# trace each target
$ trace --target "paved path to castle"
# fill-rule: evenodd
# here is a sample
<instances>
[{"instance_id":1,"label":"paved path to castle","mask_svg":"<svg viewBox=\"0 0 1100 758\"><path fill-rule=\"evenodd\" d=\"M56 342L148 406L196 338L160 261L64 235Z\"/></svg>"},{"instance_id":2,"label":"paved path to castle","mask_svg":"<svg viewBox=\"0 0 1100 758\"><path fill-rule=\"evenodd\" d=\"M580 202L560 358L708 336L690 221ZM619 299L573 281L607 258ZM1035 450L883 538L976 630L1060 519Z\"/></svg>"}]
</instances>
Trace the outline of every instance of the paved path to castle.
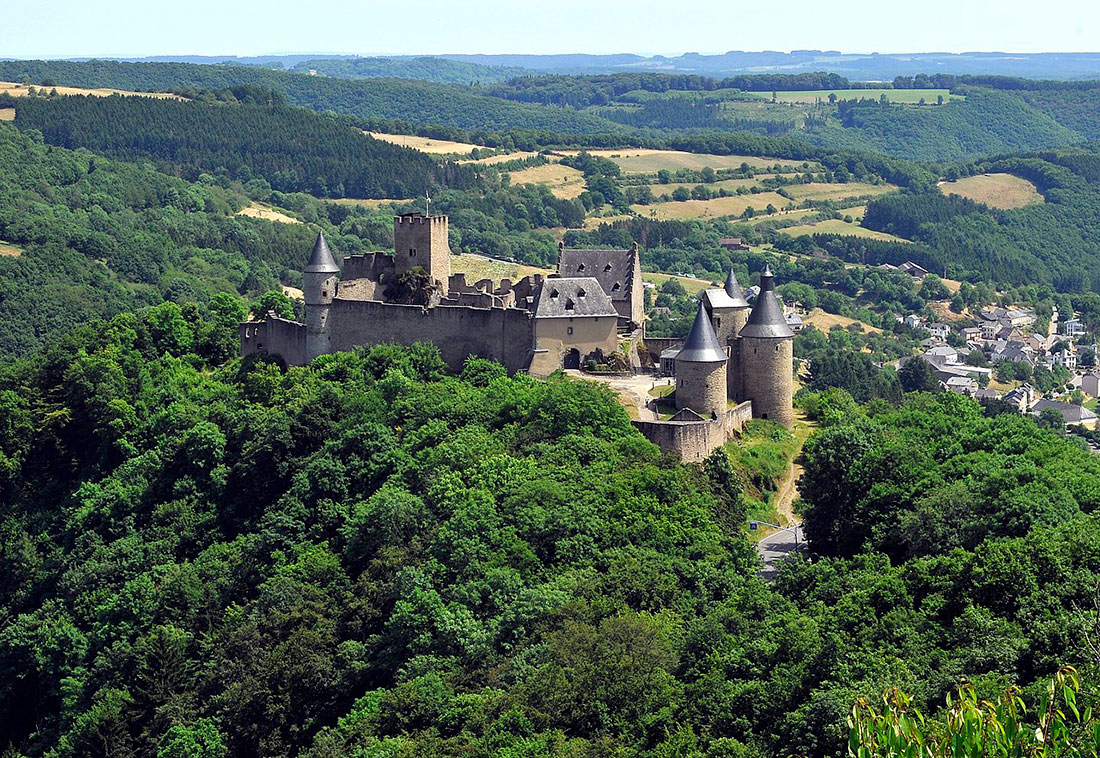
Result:
<instances>
[{"instance_id":1,"label":"paved path to castle","mask_svg":"<svg viewBox=\"0 0 1100 758\"><path fill-rule=\"evenodd\" d=\"M757 545L757 549L764 563L764 567L759 575L766 581L772 581L778 568L777 564L795 552L805 548L805 539L800 524L792 528L777 532L761 540Z\"/></svg>"}]
</instances>

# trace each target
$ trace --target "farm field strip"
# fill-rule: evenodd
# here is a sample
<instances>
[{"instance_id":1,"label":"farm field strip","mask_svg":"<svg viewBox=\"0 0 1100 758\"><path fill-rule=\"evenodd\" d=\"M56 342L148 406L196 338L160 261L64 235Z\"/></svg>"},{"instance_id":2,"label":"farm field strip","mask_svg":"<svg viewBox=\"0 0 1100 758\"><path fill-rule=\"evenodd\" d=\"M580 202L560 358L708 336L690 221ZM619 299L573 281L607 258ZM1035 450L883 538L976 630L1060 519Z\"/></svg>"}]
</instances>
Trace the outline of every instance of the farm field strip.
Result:
<instances>
[{"instance_id":1,"label":"farm field strip","mask_svg":"<svg viewBox=\"0 0 1100 758\"><path fill-rule=\"evenodd\" d=\"M144 92L132 91L109 88L85 88L62 86L39 86L31 84L25 84L10 82L0 82L0 92L16 97L28 96L30 87L48 92L55 90L61 95L82 95L102 97L113 95L136 96L163 99L185 100L186 98L172 93L156 92Z\"/></svg>"},{"instance_id":2,"label":"farm field strip","mask_svg":"<svg viewBox=\"0 0 1100 758\"><path fill-rule=\"evenodd\" d=\"M512 184L546 184L554 196L563 199L573 199L579 196L585 189L584 177L581 171L570 167L555 163L527 168L509 173Z\"/></svg>"},{"instance_id":3,"label":"farm field strip","mask_svg":"<svg viewBox=\"0 0 1100 758\"><path fill-rule=\"evenodd\" d=\"M1008 173L994 173L966 177L953 182L941 182L939 186L944 194L955 194L991 207L1006 210L1020 208L1033 204L1042 204L1045 200L1032 182Z\"/></svg>"},{"instance_id":4,"label":"farm field strip","mask_svg":"<svg viewBox=\"0 0 1100 758\"><path fill-rule=\"evenodd\" d=\"M430 138L413 135L406 135L390 134L378 132L364 131L364 133L376 139L400 146L407 147L431 154L469 154L473 149L481 147L477 145L446 140Z\"/></svg>"},{"instance_id":5,"label":"farm field strip","mask_svg":"<svg viewBox=\"0 0 1100 758\"><path fill-rule=\"evenodd\" d=\"M841 200L848 198L883 195L898 189L895 185L886 184L878 185L860 182L838 183L816 183L800 184L787 186L785 190L798 200Z\"/></svg>"},{"instance_id":6,"label":"farm field strip","mask_svg":"<svg viewBox=\"0 0 1100 758\"><path fill-rule=\"evenodd\" d=\"M756 211L764 211L769 203L778 209L784 207L790 200L774 192L763 192L756 194L737 195L706 200L691 200L679 202L656 203L648 205L632 205L632 209L641 216L655 218L659 220L681 220L727 216L739 216L750 206Z\"/></svg>"},{"instance_id":7,"label":"farm field strip","mask_svg":"<svg viewBox=\"0 0 1100 758\"><path fill-rule=\"evenodd\" d=\"M791 160L750 156L698 154L681 151L640 148L623 148L621 149L604 149L587 151L592 155L607 158L618 164L624 173L655 173L663 168L672 171L682 168L699 170L706 167L717 169L737 169L744 163L754 168L766 169L778 164L783 166L802 167L804 162ZM560 151L566 155L575 155L581 152L576 150Z\"/></svg>"},{"instance_id":8,"label":"farm field strip","mask_svg":"<svg viewBox=\"0 0 1100 758\"><path fill-rule=\"evenodd\" d=\"M813 104L819 100L827 102L830 94L835 94L838 99L856 99L867 98L877 100L884 94L891 103L917 105L923 97L928 105L936 105L939 96L943 96L945 101L966 99L960 95L952 95L948 89L904 89L879 88L875 89L843 89L776 92L776 102ZM751 93L763 99L771 101L771 93Z\"/></svg>"},{"instance_id":9,"label":"farm field strip","mask_svg":"<svg viewBox=\"0 0 1100 758\"><path fill-rule=\"evenodd\" d=\"M867 229L855 223L847 223L840 219L828 219L820 222L778 229L779 232L794 237L817 234L829 234L846 235L891 242L905 243L910 241L887 233Z\"/></svg>"},{"instance_id":10,"label":"farm field strip","mask_svg":"<svg viewBox=\"0 0 1100 758\"><path fill-rule=\"evenodd\" d=\"M18 247L2 241L0 241L0 256L13 257L18 257L22 254L22 250Z\"/></svg>"},{"instance_id":11,"label":"farm field strip","mask_svg":"<svg viewBox=\"0 0 1100 758\"><path fill-rule=\"evenodd\" d=\"M253 203L253 204L239 211L236 215L258 218L280 223L297 224L302 223L297 219L262 203Z\"/></svg>"}]
</instances>

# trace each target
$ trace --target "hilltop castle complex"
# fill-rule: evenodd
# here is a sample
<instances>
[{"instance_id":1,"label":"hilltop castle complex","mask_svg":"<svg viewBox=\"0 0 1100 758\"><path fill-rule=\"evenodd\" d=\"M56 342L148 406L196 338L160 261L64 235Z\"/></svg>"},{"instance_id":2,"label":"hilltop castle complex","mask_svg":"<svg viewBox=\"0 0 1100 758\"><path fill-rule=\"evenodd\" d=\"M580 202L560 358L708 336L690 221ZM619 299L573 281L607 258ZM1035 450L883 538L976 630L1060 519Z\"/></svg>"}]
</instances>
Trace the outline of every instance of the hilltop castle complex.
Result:
<instances>
[{"instance_id":1,"label":"hilltop castle complex","mask_svg":"<svg viewBox=\"0 0 1100 758\"><path fill-rule=\"evenodd\" d=\"M280 357L287 365L304 365L321 355L371 344L428 342L437 345L445 362L458 370L471 354L501 362L511 374L522 370L541 377L563 368L580 368L586 360L620 354L627 365L640 369L644 361L644 293L637 245L628 250L567 249L560 245L557 274L528 276L517 281L467 283L464 274L451 274L447 217L415 214L394 217L395 254L379 252L344 257L342 274L323 235L319 233L304 272L305 324L269 314L240 326L242 355L263 352ZM634 422L653 442L690 460L697 460L723 443L753 415L791 425L792 336L776 298L771 270L764 271L757 300L751 309L731 271L724 288L705 291L692 330L679 348L664 351L676 375L676 413L671 419Z\"/></svg>"}]
</instances>

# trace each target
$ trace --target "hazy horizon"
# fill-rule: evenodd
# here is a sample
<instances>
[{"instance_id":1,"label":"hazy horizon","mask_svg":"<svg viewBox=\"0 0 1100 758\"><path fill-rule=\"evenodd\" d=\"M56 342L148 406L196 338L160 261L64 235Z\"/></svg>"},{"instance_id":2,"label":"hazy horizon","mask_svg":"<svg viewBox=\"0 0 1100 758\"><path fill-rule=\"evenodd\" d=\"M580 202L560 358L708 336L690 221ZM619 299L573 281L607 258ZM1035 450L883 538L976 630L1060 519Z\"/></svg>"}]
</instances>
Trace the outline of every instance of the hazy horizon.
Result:
<instances>
[{"instance_id":1,"label":"hazy horizon","mask_svg":"<svg viewBox=\"0 0 1100 758\"><path fill-rule=\"evenodd\" d=\"M512 55L623 54L678 56L690 51L710 55L734 51L840 50L852 55L933 53L1000 52L1024 54L1089 52L1100 31L1100 6L1079 0L1061 4L1057 14L1036 15L1030 3L981 1L965 4L944 0L929 0L918 9L891 9L870 0L853 0L828 6L806 0L790 0L780 16L759 5L701 0L670 14L667 4L645 0L592 3L562 0L551 7L521 7L504 0L465 2L423 1L414 12L388 5L360 4L344 0L320 0L307 11L289 0L232 3L198 0L185 6L155 8L136 0L108 0L96 4L59 0L48 15L25 3L7 9L0 33L0 58L131 58L161 56L255 57L273 55ZM310 53L279 53L272 50L335 51Z\"/></svg>"}]
</instances>

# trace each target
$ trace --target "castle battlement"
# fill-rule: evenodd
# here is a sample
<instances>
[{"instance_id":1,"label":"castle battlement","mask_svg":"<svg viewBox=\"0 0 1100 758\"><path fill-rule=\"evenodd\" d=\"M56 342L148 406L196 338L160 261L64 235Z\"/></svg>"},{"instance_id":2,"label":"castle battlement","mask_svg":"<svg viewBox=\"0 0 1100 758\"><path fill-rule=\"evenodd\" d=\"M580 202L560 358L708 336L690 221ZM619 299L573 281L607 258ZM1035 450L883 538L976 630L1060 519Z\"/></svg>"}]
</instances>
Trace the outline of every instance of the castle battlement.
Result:
<instances>
[{"instance_id":1,"label":"castle battlement","mask_svg":"<svg viewBox=\"0 0 1100 758\"><path fill-rule=\"evenodd\" d=\"M430 225L448 225L449 221L448 217L443 215L428 216L418 213L413 213L409 214L394 216L395 224L400 225L410 225L415 224L422 225L426 223Z\"/></svg>"}]
</instances>

